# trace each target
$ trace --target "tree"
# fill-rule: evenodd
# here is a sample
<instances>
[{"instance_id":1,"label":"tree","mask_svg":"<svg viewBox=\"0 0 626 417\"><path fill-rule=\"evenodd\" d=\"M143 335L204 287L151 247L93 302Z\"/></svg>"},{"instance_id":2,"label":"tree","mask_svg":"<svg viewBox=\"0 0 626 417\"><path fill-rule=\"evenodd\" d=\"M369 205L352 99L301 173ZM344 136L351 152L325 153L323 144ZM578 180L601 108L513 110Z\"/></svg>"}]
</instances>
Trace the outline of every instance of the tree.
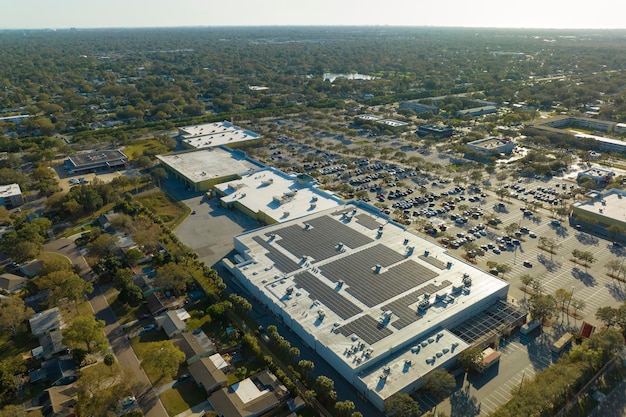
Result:
<instances>
[{"instance_id":1,"label":"tree","mask_svg":"<svg viewBox=\"0 0 626 417\"><path fill-rule=\"evenodd\" d=\"M482 352L479 348L473 347L465 350L459 354L458 362L463 369L467 372L473 368L481 364L483 360Z\"/></svg>"},{"instance_id":2,"label":"tree","mask_svg":"<svg viewBox=\"0 0 626 417\"><path fill-rule=\"evenodd\" d=\"M605 263L605 267L609 270L609 275L610 275L615 278L619 278L619 272L622 266L622 261L618 259L611 259Z\"/></svg>"},{"instance_id":3,"label":"tree","mask_svg":"<svg viewBox=\"0 0 626 417\"><path fill-rule=\"evenodd\" d=\"M53 272L61 271L70 272L72 271L72 264L67 258L63 257L52 257L45 260L43 265L41 269L38 274L40 276L44 276L49 274Z\"/></svg>"},{"instance_id":4,"label":"tree","mask_svg":"<svg viewBox=\"0 0 626 417\"><path fill-rule=\"evenodd\" d=\"M142 367L158 370L161 372L160 377L170 376L173 377L177 374L180 364L184 362L186 357L184 353L179 348L175 346L171 340L167 340L163 341L153 342L146 344L143 357Z\"/></svg>"},{"instance_id":5,"label":"tree","mask_svg":"<svg viewBox=\"0 0 626 417\"><path fill-rule=\"evenodd\" d=\"M617 321L617 310L609 306L599 307L595 314L595 317L606 325L607 329L615 325Z\"/></svg>"},{"instance_id":6,"label":"tree","mask_svg":"<svg viewBox=\"0 0 626 417\"><path fill-rule=\"evenodd\" d=\"M533 282L535 278L529 274L525 274L520 277L520 280L524 287L524 293L529 285Z\"/></svg>"},{"instance_id":7,"label":"tree","mask_svg":"<svg viewBox=\"0 0 626 417\"><path fill-rule=\"evenodd\" d=\"M10 330L14 336L17 332L18 328L29 318L35 313L31 308L26 306L21 298L10 298L0 301L0 329L6 330Z\"/></svg>"},{"instance_id":8,"label":"tree","mask_svg":"<svg viewBox=\"0 0 626 417\"><path fill-rule=\"evenodd\" d=\"M427 374L425 378L423 387L434 395L439 398L444 398L449 395L456 385L456 382L453 376L444 369L438 368Z\"/></svg>"},{"instance_id":9,"label":"tree","mask_svg":"<svg viewBox=\"0 0 626 417\"><path fill-rule=\"evenodd\" d=\"M132 391L133 379L128 378L117 363L113 362L108 372L102 372L99 367L89 367L81 369L81 373L80 377L76 383L77 399L77 403L76 407L79 415L84 416L94 416L113 417L119 414L120 407L119 400ZM107 357L105 354L105 361Z\"/></svg>"},{"instance_id":10,"label":"tree","mask_svg":"<svg viewBox=\"0 0 626 417\"><path fill-rule=\"evenodd\" d=\"M310 373L314 368L314 362L307 360L301 360L298 362L298 366L302 375L307 379L310 374Z\"/></svg>"},{"instance_id":11,"label":"tree","mask_svg":"<svg viewBox=\"0 0 626 417\"><path fill-rule=\"evenodd\" d=\"M565 310L565 302L571 299L572 295L572 293L566 289L560 288L555 291L555 299L557 303L561 304L561 310Z\"/></svg>"},{"instance_id":12,"label":"tree","mask_svg":"<svg viewBox=\"0 0 626 417\"><path fill-rule=\"evenodd\" d=\"M387 415L398 417L421 417L421 412L418 404L409 394L399 392L394 394L385 400L383 412Z\"/></svg>"},{"instance_id":13,"label":"tree","mask_svg":"<svg viewBox=\"0 0 626 417\"><path fill-rule=\"evenodd\" d=\"M518 223L511 223L505 227L505 232L508 234L506 235L512 236L517 232L519 228Z\"/></svg>"},{"instance_id":14,"label":"tree","mask_svg":"<svg viewBox=\"0 0 626 417\"><path fill-rule=\"evenodd\" d=\"M184 266L173 262L170 262L157 268L156 271L157 275L155 279L155 285L159 287L170 288L178 292L186 289L187 281L191 278L189 273Z\"/></svg>"},{"instance_id":15,"label":"tree","mask_svg":"<svg viewBox=\"0 0 626 417\"><path fill-rule=\"evenodd\" d=\"M236 310L240 312L245 313L249 312L252 308L252 306L250 302L245 298L236 294L230 294L228 298L231 302L233 306Z\"/></svg>"},{"instance_id":16,"label":"tree","mask_svg":"<svg viewBox=\"0 0 626 417\"><path fill-rule=\"evenodd\" d=\"M544 294L536 293L531 296L529 302L529 310L531 314L532 319L542 322L553 315L556 311L557 307L557 303L555 297L549 294L545 295Z\"/></svg>"},{"instance_id":17,"label":"tree","mask_svg":"<svg viewBox=\"0 0 626 417\"><path fill-rule=\"evenodd\" d=\"M353 401L347 400L346 401L342 401L338 402L335 404L335 408L337 411L339 416L343 416L348 417L351 412L355 410L355 405Z\"/></svg>"},{"instance_id":18,"label":"tree","mask_svg":"<svg viewBox=\"0 0 626 417\"><path fill-rule=\"evenodd\" d=\"M117 246L117 238L114 236L107 233L102 233L95 239L87 244L87 248L89 253L102 258L110 256L114 250Z\"/></svg>"},{"instance_id":19,"label":"tree","mask_svg":"<svg viewBox=\"0 0 626 417\"><path fill-rule=\"evenodd\" d=\"M47 289L51 290L50 302L55 305L60 299L66 299L72 302L77 306L78 301L82 300L93 291L93 285L72 272L60 270L48 274L42 277L38 281L38 285L40 289Z\"/></svg>"},{"instance_id":20,"label":"tree","mask_svg":"<svg viewBox=\"0 0 626 417\"><path fill-rule=\"evenodd\" d=\"M77 316L72 323L63 331L63 342L65 345L75 349L85 349L87 353L104 352L108 344L104 331L105 322L102 320L97 320L91 315Z\"/></svg>"},{"instance_id":21,"label":"tree","mask_svg":"<svg viewBox=\"0 0 626 417\"><path fill-rule=\"evenodd\" d=\"M0 410L0 417L44 417L40 410L36 410L28 409L22 406L8 405Z\"/></svg>"},{"instance_id":22,"label":"tree","mask_svg":"<svg viewBox=\"0 0 626 417\"><path fill-rule=\"evenodd\" d=\"M506 273L510 272L512 268L509 265L505 264L499 264L495 267L498 271L500 273L504 276Z\"/></svg>"},{"instance_id":23,"label":"tree","mask_svg":"<svg viewBox=\"0 0 626 417\"><path fill-rule=\"evenodd\" d=\"M328 377L323 375L317 376L316 382L317 392L319 393L320 397L326 400L330 400L334 401L336 398L336 393L334 390L334 381Z\"/></svg>"}]
</instances>

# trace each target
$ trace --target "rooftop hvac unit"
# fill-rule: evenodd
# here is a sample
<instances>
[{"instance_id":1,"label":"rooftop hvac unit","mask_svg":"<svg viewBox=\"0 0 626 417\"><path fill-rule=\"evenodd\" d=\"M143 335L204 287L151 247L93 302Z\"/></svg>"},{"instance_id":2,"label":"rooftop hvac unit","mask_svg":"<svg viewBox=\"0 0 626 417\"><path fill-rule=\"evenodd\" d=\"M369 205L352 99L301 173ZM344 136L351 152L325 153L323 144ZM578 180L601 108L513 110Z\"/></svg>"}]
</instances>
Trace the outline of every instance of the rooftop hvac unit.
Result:
<instances>
[{"instance_id":1,"label":"rooftop hvac unit","mask_svg":"<svg viewBox=\"0 0 626 417\"><path fill-rule=\"evenodd\" d=\"M318 317L321 319L323 319L325 316L325 311L323 309L319 309L317 313L318 313Z\"/></svg>"},{"instance_id":2,"label":"rooftop hvac unit","mask_svg":"<svg viewBox=\"0 0 626 417\"><path fill-rule=\"evenodd\" d=\"M378 264L375 267L375 273L380 274L382 270L382 265Z\"/></svg>"}]
</instances>

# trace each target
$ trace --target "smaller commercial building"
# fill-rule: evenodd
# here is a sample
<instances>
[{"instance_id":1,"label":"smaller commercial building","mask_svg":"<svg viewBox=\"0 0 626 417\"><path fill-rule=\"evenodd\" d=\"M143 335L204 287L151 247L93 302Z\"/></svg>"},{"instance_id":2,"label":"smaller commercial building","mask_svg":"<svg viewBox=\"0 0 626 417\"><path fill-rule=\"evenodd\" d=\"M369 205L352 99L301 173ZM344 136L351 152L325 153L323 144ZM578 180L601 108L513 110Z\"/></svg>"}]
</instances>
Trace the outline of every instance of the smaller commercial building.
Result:
<instances>
[{"instance_id":1,"label":"smaller commercial building","mask_svg":"<svg viewBox=\"0 0 626 417\"><path fill-rule=\"evenodd\" d=\"M207 191L216 184L238 179L250 172L263 168L263 165L248 158L243 152L229 149L224 147L218 147L192 151L187 151L164 155L157 155L158 160L170 175L184 183L192 191Z\"/></svg>"},{"instance_id":2,"label":"smaller commercial building","mask_svg":"<svg viewBox=\"0 0 626 417\"><path fill-rule=\"evenodd\" d=\"M19 184L13 183L15 184L0 185L0 205L5 207L9 210L22 205L24 201Z\"/></svg>"},{"instance_id":3,"label":"smaller commercial building","mask_svg":"<svg viewBox=\"0 0 626 417\"><path fill-rule=\"evenodd\" d=\"M418 136L422 137L427 136L432 136L440 138L449 137L454 134L454 129L450 126L426 125L419 125L417 132Z\"/></svg>"},{"instance_id":4,"label":"smaller commercial building","mask_svg":"<svg viewBox=\"0 0 626 417\"><path fill-rule=\"evenodd\" d=\"M488 105L484 106L460 110L456 111L456 116L459 117L470 116L475 117L485 115L492 114L497 112L497 107L493 105Z\"/></svg>"},{"instance_id":5,"label":"smaller commercial building","mask_svg":"<svg viewBox=\"0 0 626 417\"><path fill-rule=\"evenodd\" d=\"M124 153L119 150L104 150L100 151L71 155L65 162L65 169L71 174L79 174L92 173L102 171L106 171L114 169L126 169L128 165L128 158Z\"/></svg>"},{"instance_id":6,"label":"smaller commercial building","mask_svg":"<svg viewBox=\"0 0 626 417\"><path fill-rule=\"evenodd\" d=\"M363 122L369 122L371 121L376 122L382 119L382 117L370 114L360 114L356 116L356 118L357 120Z\"/></svg>"},{"instance_id":7,"label":"smaller commercial building","mask_svg":"<svg viewBox=\"0 0 626 417\"><path fill-rule=\"evenodd\" d=\"M318 189L317 184L312 177L303 174L295 175L288 175L272 168L252 172L236 180L218 184L214 188L215 192L219 195L223 206L237 209L247 215L265 224L273 224L297 218L309 214L335 207L339 207L344 204L339 197Z\"/></svg>"},{"instance_id":8,"label":"smaller commercial building","mask_svg":"<svg viewBox=\"0 0 626 417\"><path fill-rule=\"evenodd\" d=\"M585 228L603 236L616 240L622 241L626 240L626 191L618 189L610 189L590 201L581 201L573 203L571 216L576 223L585 223L583 219L591 219L594 224L585 224Z\"/></svg>"},{"instance_id":9,"label":"smaller commercial building","mask_svg":"<svg viewBox=\"0 0 626 417\"><path fill-rule=\"evenodd\" d=\"M234 149L244 143L249 145L251 141L257 141L261 139L261 135L234 125L226 120L222 122L218 122L206 124L180 127L178 131L178 136L185 147L191 149L201 149L220 146L227 146Z\"/></svg>"},{"instance_id":10,"label":"smaller commercial building","mask_svg":"<svg viewBox=\"0 0 626 417\"><path fill-rule=\"evenodd\" d=\"M481 139L467 143L466 145L468 149L488 155L509 154L512 152L516 145L516 144L512 139L508 138L503 138L489 137L487 138Z\"/></svg>"},{"instance_id":11,"label":"smaller commercial building","mask_svg":"<svg viewBox=\"0 0 626 417\"><path fill-rule=\"evenodd\" d=\"M438 114L440 109L436 106L418 102L420 101L407 101L405 102L401 102L399 106L400 109L410 109L416 112L421 113L429 113Z\"/></svg>"},{"instance_id":12,"label":"smaller commercial building","mask_svg":"<svg viewBox=\"0 0 626 417\"><path fill-rule=\"evenodd\" d=\"M377 123L382 125L388 128L395 129L396 129L408 126L408 123L406 122L401 121L393 119L382 119L377 121Z\"/></svg>"},{"instance_id":13,"label":"smaller commercial building","mask_svg":"<svg viewBox=\"0 0 626 417\"><path fill-rule=\"evenodd\" d=\"M577 175L577 179L580 180L584 178L588 178L593 179L599 186L599 184L608 182L615 176L615 172L600 168L591 168L584 171L579 172Z\"/></svg>"}]
</instances>

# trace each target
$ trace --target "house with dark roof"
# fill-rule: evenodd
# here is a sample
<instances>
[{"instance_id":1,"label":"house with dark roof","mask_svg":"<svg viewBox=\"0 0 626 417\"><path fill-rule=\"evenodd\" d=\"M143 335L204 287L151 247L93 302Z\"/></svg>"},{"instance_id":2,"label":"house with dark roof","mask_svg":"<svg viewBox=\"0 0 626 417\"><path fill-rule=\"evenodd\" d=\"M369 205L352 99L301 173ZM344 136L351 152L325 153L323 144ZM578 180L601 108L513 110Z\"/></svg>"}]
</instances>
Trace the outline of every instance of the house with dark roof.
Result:
<instances>
[{"instance_id":1,"label":"house with dark roof","mask_svg":"<svg viewBox=\"0 0 626 417\"><path fill-rule=\"evenodd\" d=\"M66 351L67 347L63 343L63 334L61 329L46 332L39 337L39 342L42 349L40 354L44 359L48 359L52 358L55 354L60 353Z\"/></svg>"},{"instance_id":2,"label":"house with dark roof","mask_svg":"<svg viewBox=\"0 0 626 417\"><path fill-rule=\"evenodd\" d=\"M289 392L283 384L269 370L264 370L251 377L225 388L223 388L213 393L209 398L209 402L220 417L253 417L260 416L278 407L286 402L289 398Z\"/></svg>"},{"instance_id":3,"label":"house with dark roof","mask_svg":"<svg viewBox=\"0 0 626 417\"><path fill-rule=\"evenodd\" d=\"M225 387L227 383L227 377L221 369L218 369L210 358L204 357L194 362L188 366L189 373L192 375L197 385L205 390L209 394L220 388Z\"/></svg>"}]
</instances>

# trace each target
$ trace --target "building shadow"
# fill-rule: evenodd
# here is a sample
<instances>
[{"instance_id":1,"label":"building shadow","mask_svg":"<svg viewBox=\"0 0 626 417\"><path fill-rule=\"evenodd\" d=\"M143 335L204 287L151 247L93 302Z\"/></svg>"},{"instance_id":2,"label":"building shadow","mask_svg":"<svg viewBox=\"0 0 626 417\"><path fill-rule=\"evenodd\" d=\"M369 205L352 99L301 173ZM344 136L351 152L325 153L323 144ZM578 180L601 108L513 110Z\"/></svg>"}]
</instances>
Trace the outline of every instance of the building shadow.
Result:
<instances>
[{"instance_id":1,"label":"building shadow","mask_svg":"<svg viewBox=\"0 0 626 417\"><path fill-rule=\"evenodd\" d=\"M480 415L481 411L481 407L475 396L471 395L469 391L470 387L468 384L466 387L453 393L449 399L451 408L450 417L475 417Z\"/></svg>"}]
</instances>

